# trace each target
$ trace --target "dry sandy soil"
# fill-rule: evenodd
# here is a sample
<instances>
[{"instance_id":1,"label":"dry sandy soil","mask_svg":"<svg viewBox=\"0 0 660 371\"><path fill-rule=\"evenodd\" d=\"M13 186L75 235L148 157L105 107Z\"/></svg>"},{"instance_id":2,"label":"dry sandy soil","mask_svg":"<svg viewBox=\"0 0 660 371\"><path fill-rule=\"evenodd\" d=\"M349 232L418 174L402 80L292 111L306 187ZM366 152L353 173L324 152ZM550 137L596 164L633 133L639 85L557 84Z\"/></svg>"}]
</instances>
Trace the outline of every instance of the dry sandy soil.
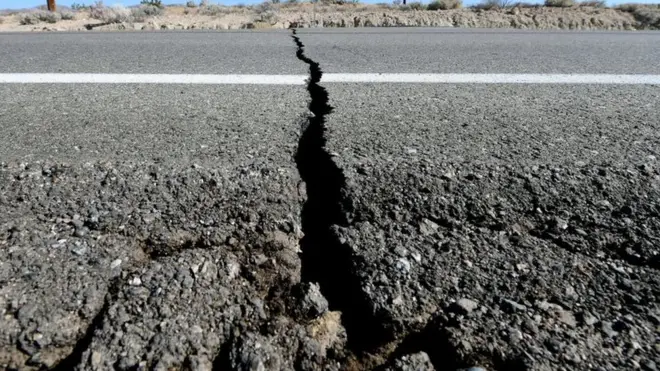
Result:
<instances>
[{"instance_id":1,"label":"dry sandy soil","mask_svg":"<svg viewBox=\"0 0 660 371\"><path fill-rule=\"evenodd\" d=\"M435 11L425 10L412 10L396 6L355 4L335 5L315 5L306 4L270 4L248 7L228 7L216 6L210 11L201 8L167 7L160 15L137 18L132 17L108 22L91 16L88 10L77 11L72 20L59 20L54 23L37 21L32 24L20 24L26 13L0 15L0 32L35 31L110 30L201 29L301 28L312 27L380 27L403 26L498 28L542 29L601 30L625 30L660 29L660 8L655 5L613 9L583 6L575 6L567 8L535 7L518 7L488 10L471 8Z\"/></svg>"}]
</instances>

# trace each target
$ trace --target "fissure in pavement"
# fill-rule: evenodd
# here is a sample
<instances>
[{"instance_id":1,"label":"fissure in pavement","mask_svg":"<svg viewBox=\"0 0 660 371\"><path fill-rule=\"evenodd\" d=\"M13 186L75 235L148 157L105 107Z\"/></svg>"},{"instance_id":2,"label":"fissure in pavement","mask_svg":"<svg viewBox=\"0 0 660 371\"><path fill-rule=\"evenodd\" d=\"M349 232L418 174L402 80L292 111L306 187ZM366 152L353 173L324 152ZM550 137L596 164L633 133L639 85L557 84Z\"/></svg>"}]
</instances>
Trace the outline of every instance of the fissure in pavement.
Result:
<instances>
[{"instance_id":1,"label":"fissure in pavement","mask_svg":"<svg viewBox=\"0 0 660 371\"><path fill-rule=\"evenodd\" d=\"M312 113L300 138L295 159L299 173L307 188L307 199L302 210L302 225L304 236L301 242L302 281L318 283L331 308L342 312L342 322L348 337L348 350L353 353L354 359L348 361L348 369L384 369L398 357L421 351L426 352L435 368L439 370L460 368L470 366L469 357L461 356L450 342L439 317L428 322L423 331L407 334L393 334L385 330L383 325L373 313L361 288L357 271L359 257L355 256L350 246L341 243L335 228L349 227L347 216L353 207L347 194L346 179L342 171L333 160L326 146L326 118L334 109L329 103L329 95L326 89L319 84L323 73L319 64L305 54L304 45L294 28L292 37L297 47L296 56L302 61L309 65L310 73L307 87L310 97L309 109ZM503 370L512 365L504 365L497 370Z\"/></svg>"},{"instance_id":2,"label":"fissure in pavement","mask_svg":"<svg viewBox=\"0 0 660 371\"><path fill-rule=\"evenodd\" d=\"M96 331L102 327L106 315L112 303L116 300L119 289L120 277L118 276L113 278L109 284L103 306L94 317L81 338L77 341L70 354L59 362L52 370L55 371L67 371L76 369L80 364L83 359L84 354L89 348L93 340Z\"/></svg>"},{"instance_id":3,"label":"fissure in pavement","mask_svg":"<svg viewBox=\"0 0 660 371\"><path fill-rule=\"evenodd\" d=\"M394 334L388 333L372 312L366 297L361 291L361 286L356 270L358 259L350 247L340 242L335 229L350 226L347 217L351 210L351 203L346 194L346 178L326 148L326 118L334 109L329 103L329 95L326 89L319 84L323 73L319 64L305 55L304 46L294 29L292 37L297 47L296 56L310 67L307 88L310 98L308 109L312 112L299 140L295 160L299 174L306 186L307 199L302 209L302 227L304 234L301 244L301 275L303 281L318 283L331 308L342 312L342 322L348 337L348 350L356 358L352 364L361 369L370 369L400 355L422 350L427 352L436 366L458 366L455 352L449 346L433 349L432 345L443 337L431 331L406 336L395 350L391 348ZM70 354L56 366L54 370L70 370L80 364L90 346L95 333L102 325L110 305L115 301L119 282L117 277L109 286L104 304ZM200 240L188 240L173 249L165 243L150 240L148 252L152 259L172 255L177 251L193 247L202 247L204 241ZM228 340L215 358L214 369L228 368Z\"/></svg>"},{"instance_id":4,"label":"fissure in pavement","mask_svg":"<svg viewBox=\"0 0 660 371\"><path fill-rule=\"evenodd\" d=\"M309 65L310 74L307 86L310 97L309 109L312 113L300 138L295 159L299 173L306 186L307 198L302 210L302 227L304 234L301 244L302 281L318 283L331 308L342 312L342 322L346 330L350 350L358 352L375 348L386 339L381 327L370 313L368 303L360 291L360 286L354 267L354 259L350 246L342 245L332 229L349 225L345 215L350 211L350 203L345 195L346 181L344 174L335 163L326 148L326 116L334 110L329 104L329 96L327 90L319 85L322 75L320 64L305 55L304 46L294 29L292 37L297 47L296 56L302 61Z\"/></svg>"}]
</instances>

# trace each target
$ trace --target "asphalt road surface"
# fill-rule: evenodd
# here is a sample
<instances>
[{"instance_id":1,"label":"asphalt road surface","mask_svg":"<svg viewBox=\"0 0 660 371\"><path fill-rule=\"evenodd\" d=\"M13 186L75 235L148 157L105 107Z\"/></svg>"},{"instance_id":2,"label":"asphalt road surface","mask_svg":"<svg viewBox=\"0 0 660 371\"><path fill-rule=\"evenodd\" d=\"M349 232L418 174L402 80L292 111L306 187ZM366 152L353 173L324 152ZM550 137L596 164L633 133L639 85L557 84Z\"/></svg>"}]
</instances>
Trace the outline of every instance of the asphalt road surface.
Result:
<instances>
[{"instance_id":1,"label":"asphalt road surface","mask_svg":"<svg viewBox=\"0 0 660 371\"><path fill-rule=\"evenodd\" d=\"M324 83L322 73L660 74L660 33L649 33L400 29L336 31L313 29L290 32L205 32L0 34L0 73L217 74L308 75L309 84L0 84L0 365L6 369L307 370L329 369L458 370L656 369L660 363L658 331L660 324L660 86L651 84L534 84Z\"/></svg>"}]
</instances>

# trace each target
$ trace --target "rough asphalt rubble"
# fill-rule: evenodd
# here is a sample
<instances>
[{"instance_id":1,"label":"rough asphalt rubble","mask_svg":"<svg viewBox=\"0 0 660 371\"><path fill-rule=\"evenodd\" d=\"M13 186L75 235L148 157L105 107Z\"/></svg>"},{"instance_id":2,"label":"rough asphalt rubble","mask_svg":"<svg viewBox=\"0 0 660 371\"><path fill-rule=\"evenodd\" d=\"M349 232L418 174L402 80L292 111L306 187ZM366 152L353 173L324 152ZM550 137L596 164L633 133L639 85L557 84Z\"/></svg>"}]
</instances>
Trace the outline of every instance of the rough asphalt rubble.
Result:
<instances>
[{"instance_id":1,"label":"rough asphalt rubble","mask_svg":"<svg viewBox=\"0 0 660 371\"><path fill-rule=\"evenodd\" d=\"M658 362L659 264L657 245L660 222L660 171L657 163L660 121L642 107L658 107L658 88L518 86L417 86L392 88L380 85L378 92L350 85L332 85L327 88L337 110L328 116L328 150L342 172L344 221L334 226L336 246L326 254L344 253L345 277L330 267L325 271L328 301L342 307L349 345L374 356L385 355L390 360L425 353L438 370L479 366L489 369L655 369ZM361 366L368 367L383 360L363 356ZM322 270L330 256L318 259L318 270ZM342 301L341 293L351 292L353 297ZM397 107L381 113L383 105ZM569 120L558 112L570 112ZM612 102L606 109L601 102Z\"/></svg>"},{"instance_id":2,"label":"rough asphalt rubble","mask_svg":"<svg viewBox=\"0 0 660 371\"><path fill-rule=\"evenodd\" d=\"M332 152L346 146L349 138L325 132L342 117L329 106L328 91L320 86L321 66L305 56L303 42L294 34L298 57L310 66L310 114L294 156L298 171L275 171L267 166L232 173L203 168L171 169L161 164L100 164L68 167L57 164L4 164L0 173L2 218L0 231L3 314L0 360L6 368L105 369L360 369L417 370L469 368L508 369L655 369L659 354L656 331L660 324L658 262L659 173L657 162L559 166L525 166L517 164L406 160L394 165L380 158L353 164ZM646 139L658 149L657 136ZM648 125L659 127L657 119L649 119Z\"/></svg>"}]
</instances>

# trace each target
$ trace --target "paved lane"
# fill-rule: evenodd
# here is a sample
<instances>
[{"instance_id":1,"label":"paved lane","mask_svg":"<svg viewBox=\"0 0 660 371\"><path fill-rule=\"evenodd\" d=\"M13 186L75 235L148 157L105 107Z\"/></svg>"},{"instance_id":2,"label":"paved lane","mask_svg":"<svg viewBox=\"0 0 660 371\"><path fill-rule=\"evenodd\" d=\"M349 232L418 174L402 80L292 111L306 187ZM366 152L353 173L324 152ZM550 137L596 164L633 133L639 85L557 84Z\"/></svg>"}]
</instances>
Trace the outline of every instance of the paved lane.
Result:
<instances>
[{"instance_id":1,"label":"paved lane","mask_svg":"<svg viewBox=\"0 0 660 371\"><path fill-rule=\"evenodd\" d=\"M659 319L660 159L660 89L657 85L563 84L431 84L326 81L312 68L311 85L77 84L0 84L0 324L0 365L5 368L106 369L329 369L459 369L478 365L488 370L625 369L656 367L657 347L653 340ZM95 33L0 35L0 73L193 74L223 74L307 75L309 65L333 74L370 73L507 73L658 74L658 33L591 33L405 29L314 30L298 30L302 55L288 32Z\"/></svg>"},{"instance_id":2,"label":"paved lane","mask_svg":"<svg viewBox=\"0 0 660 371\"><path fill-rule=\"evenodd\" d=\"M241 328L241 342L257 341L277 347L285 339L312 339L303 331L297 336L280 336L278 332L297 331L302 325L291 323L262 340L257 329L278 309L279 295L267 300L271 292L286 291L299 281L298 241L300 237L300 208L303 201L298 173L293 158L309 98L304 86L196 85L0 84L0 285L0 369L38 369L44 366L61 370L154 367L204 369L215 361L222 345L238 349L239 344L231 334ZM0 35L0 72L53 72L94 73L168 73L307 74L306 66L298 61L290 33L197 33L177 34L123 33ZM280 347L277 354L298 354L295 345ZM217 362L234 362L227 357Z\"/></svg>"},{"instance_id":3,"label":"paved lane","mask_svg":"<svg viewBox=\"0 0 660 371\"><path fill-rule=\"evenodd\" d=\"M324 252L309 248L303 252L303 273L320 281L330 302L342 309L350 347L411 365L428 359L439 369L460 369L478 365L487 369L525 369L540 370L580 368L623 369L653 365L657 352L652 337L660 309L656 303L660 288L658 241L660 237L660 118L660 87L656 85L423 84L385 83L343 84L323 81L333 110L327 116L327 149L337 167L318 172L319 184L336 184L340 190L318 187L336 196L340 215L334 219L334 241ZM365 72L514 73L657 73L658 34L451 31L405 30L342 31L300 31L307 55L329 73ZM373 367L366 356L360 367Z\"/></svg>"},{"instance_id":4,"label":"paved lane","mask_svg":"<svg viewBox=\"0 0 660 371\"><path fill-rule=\"evenodd\" d=\"M144 73L252 74L257 73L286 74L306 74L306 69L295 57L295 47L290 38L290 30L263 32L207 32L203 31L187 32L116 32L41 33L0 34L0 44L2 68L3 73Z\"/></svg>"},{"instance_id":5,"label":"paved lane","mask_svg":"<svg viewBox=\"0 0 660 371\"><path fill-rule=\"evenodd\" d=\"M398 28L391 29L373 28L352 30L346 29L329 30L303 29L299 31L306 45L308 56L314 60L321 61L325 73L391 73L396 72L419 73L601 73L660 74L660 32L576 32L501 30Z\"/></svg>"}]
</instances>

